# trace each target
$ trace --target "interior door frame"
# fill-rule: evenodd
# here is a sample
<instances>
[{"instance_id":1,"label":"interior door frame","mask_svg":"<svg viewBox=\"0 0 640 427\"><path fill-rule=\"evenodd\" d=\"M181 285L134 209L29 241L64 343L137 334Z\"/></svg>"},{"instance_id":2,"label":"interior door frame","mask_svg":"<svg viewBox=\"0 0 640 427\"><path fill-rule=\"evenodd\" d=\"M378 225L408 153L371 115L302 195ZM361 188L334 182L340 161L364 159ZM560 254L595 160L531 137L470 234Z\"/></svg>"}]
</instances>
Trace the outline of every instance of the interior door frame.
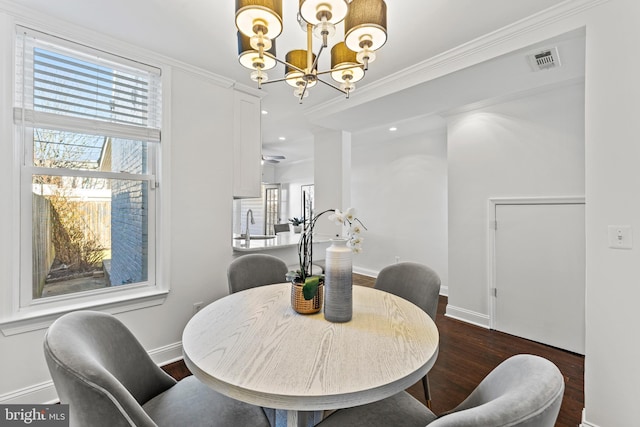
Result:
<instances>
[{"instance_id":1,"label":"interior door frame","mask_svg":"<svg viewBox=\"0 0 640 427\"><path fill-rule=\"evenodd\" d=\"M487 255L488 253L487 266L488 278L487 283L488 285L487 292L489 304L489 328L495 331L496 307L496 298L493 291L496 287L496 236L497 226L496 211L498 205L528 205L571 204L586 204L585 196L552 196L550 197L494 197L488 199L488 211L487 216L488 220L488 236L487 240L488 246Z\"/></svg>"}]
</instances>

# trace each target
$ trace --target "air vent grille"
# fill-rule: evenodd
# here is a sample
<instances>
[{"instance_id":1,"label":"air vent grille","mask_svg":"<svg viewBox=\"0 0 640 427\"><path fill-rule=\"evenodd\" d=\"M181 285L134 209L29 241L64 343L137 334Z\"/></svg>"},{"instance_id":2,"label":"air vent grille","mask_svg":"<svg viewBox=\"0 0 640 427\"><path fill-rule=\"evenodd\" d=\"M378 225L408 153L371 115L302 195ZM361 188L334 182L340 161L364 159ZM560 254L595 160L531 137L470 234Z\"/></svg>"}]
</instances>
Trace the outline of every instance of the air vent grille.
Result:
<instances>
[{"instance_id":1,"label":"air vent grille","mask_svg":"<svg viewBox=\"0 0 640 427\"><path fill-rule=\"evenodd\" d=\"M556 68L560 66L560 62L557 48L554 48L542 50L528 55L528 58L531 66L534 71L546 70Z\"/></svg>"}]
</instances>

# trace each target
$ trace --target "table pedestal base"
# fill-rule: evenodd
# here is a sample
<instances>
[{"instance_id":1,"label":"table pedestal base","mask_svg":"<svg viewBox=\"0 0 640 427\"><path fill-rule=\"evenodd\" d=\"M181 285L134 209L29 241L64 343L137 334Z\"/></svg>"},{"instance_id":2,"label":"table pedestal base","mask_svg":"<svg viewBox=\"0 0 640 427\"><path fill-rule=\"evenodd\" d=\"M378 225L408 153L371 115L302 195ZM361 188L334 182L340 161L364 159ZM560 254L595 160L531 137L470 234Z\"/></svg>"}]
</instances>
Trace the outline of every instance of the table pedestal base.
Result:
<instances>
[{"instance_id":1,"label":"table pedestal base","mask_svg":"<svg viewBox=\"0 0 640 427\"><path fill-rule=\"evenodd\" d=\"M322 420L323 411L306 411L284 410L277 409L275 412L275 427L313 427Z\"/></svg>"}]
</instances>

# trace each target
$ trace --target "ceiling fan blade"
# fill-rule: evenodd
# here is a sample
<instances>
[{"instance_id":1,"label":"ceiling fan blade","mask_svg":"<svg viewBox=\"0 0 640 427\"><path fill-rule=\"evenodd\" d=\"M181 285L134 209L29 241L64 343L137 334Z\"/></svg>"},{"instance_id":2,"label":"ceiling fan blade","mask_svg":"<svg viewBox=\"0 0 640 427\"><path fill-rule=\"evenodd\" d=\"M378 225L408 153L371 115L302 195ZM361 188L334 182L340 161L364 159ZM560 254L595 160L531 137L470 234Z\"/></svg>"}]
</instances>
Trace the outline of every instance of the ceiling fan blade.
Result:
<instances>
[{"instance_id":1,"label":"ceiling fan blade","mask_svg":"<svg viewBox=\"0 0 640 427\"><path fill-rule=\"evenodd\" d=\"M266 155L262 154L262 160L267 163L276 164L280 163L280 160L284 160L286 156L280 155Z\"/></svg>"}]
</instances>

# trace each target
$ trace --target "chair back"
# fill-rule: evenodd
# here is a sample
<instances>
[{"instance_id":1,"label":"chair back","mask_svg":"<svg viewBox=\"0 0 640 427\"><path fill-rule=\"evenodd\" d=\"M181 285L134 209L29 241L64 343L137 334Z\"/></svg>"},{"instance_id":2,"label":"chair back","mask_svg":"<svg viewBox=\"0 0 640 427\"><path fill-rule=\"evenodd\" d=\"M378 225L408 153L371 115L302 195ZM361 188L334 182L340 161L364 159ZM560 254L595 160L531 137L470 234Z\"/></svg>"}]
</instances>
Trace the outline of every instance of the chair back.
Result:
<instances>
[{"instance_id":1,"label":"chair back","mask_svg":"<svg viewBox=\"0 0 640 427\"><path fill-rule=\"evenodd\" d=\"M232 293L259 286L285 282L288 268L285 262L279 258L275 256L267 254L247 254L234 259L228 267L228 280L229 292Z\"/></svg>"},{"instance_id":2,"label":"chair back","mask_svg":"<svg viewBox=\"0 0 640 427\"><path fill-rule=\"evenodd\" d=\"M141 405L174 385L176 381L157 366L131 332L115 317L106 313L91 311L78 311L63 315L50 326L44 338L44 354L61 403L69 403L71 426L121 426L155 427L153 420L146 414Z\"/></svg>"},{"instance_id":3,"label":"chair back","mask_svg":"<svg viewBox=\"0 0 640 427\"><path fill-rule=\"evenodd\" d=\"M550 361L538 356L522 354L509 358L495 368L459 406L430 423L428 427L512 427L516 426L527 427L553 427L559 412L564 390L564 378L558 368Z\"/></svg>"},{"instance_id":4,"label":"chair back","mask_svg":"<svg viewBox=\"0 0 640 427\"><path fill-rule=\"evenodd\" d=\"M379 273L376 279L374 287L401 297L420 307L435 321L441 284L440 278L435 271L425 265L412 262L402 262L385 267Z\"/></svg>"}]
</instances>

